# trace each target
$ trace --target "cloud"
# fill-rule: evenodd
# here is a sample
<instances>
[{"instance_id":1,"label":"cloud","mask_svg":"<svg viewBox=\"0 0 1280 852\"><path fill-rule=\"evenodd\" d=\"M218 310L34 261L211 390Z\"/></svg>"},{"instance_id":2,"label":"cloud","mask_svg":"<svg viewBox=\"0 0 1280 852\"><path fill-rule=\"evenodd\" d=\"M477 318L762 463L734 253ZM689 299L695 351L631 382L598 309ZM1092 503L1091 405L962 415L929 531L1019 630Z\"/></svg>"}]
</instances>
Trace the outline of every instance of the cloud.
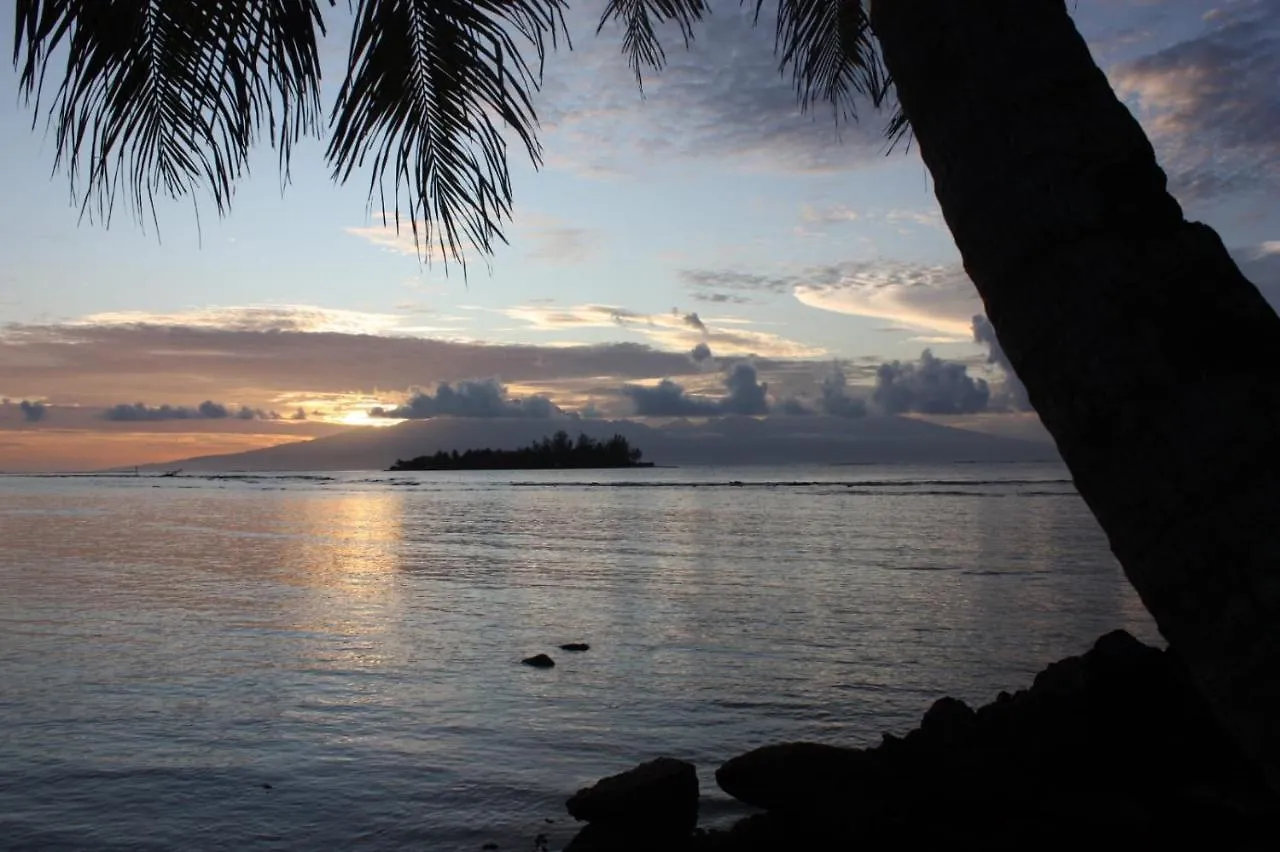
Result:
<instances>
[{"instance_id":1,"label":"cloud","mask_svg":"<svg viewBox=\"0 0 1280 852\"><path fill-rule=\"evenodd\" d=\"M881 359L869 356L841 363L837 369L828 363L803 360L787 361L756 359L749 362L756 372L758 385L767 383L767 397L770 401L769 414L821 414L831 410L838 416L857 416L863 390L869 391ZM618 382L604 376L519 383L510 385L513 394L521 396L540 394L548 396L564 410L581 412L589 407L608 417L634 416L636 406L628 386L655 389L659 382ZM662 378L674 384L694 404L685 406L676 403L662 410L684 410L687 416L702 416L708 409L697 404L704 402L719 403L726 392L725 380L734 363L718 365L713 355L700 364L687 355L682 370ZM851 400L846 406L832 405L825 409L821 398L823 381L830 381L833 368L849 376L846 394ZM745 393L739 400L750 399Z\"/></svg>"},{"instance_id":2,"label":"cloud","mask_svg":"<svg viewBox=\"0 0 1280 852\"><path fill-rule=\"evenodd\" d=\"M598 230L572 226L554 217L526 214L517 218L515 225L520 232L522 244L530 246L526 258L557 264L576 264L588 261L598 247L601 234Z\"/></svg>"},{"instance_id":3,"label":"cloud","mask_svg":"<svg viewBox=\"0 0 1280 852\"><path fill-rule=\"evenodd\" d=\"M959 264L930 266L882 260L878 261L852 262L812 269L795 279L794 295L803 304L823 310L884 320L894 324L945 335L953 341L965 341L971 338L971 318L981 306L976 290Z\"/></svg>"},{"instance_id":4,"label":"cloud","mask_svg":"<svg viewBox=\"0 0 1280 852\"><path fill-rule=\"evenodd\" d=\"M1113 71L1114 84L1121 93L1136 101L1147 128L1171 177L1171 188L1178 197L1193 201L1238 191L1274 192L1280 185L1280 38L1280 5L1271 0L1247 0L1218 7L1206 20L1206 29L1200 34L1120 66Z\"/></svg>"},{"instance_id":5,"label":"cloud","mask_svg":"<svg viewBox=\"0 0 1280 852\"><path fill-rule=\"evenodd\" d=\"M25 399L20 402L19 407L26 422L33 423L43 420L47 412L47 406L42 402L38 401L34 402Z\"/></svg>"},{"instance_id":6,"label":"cloud","mask_svg":"<svg viewBox=\"0 0 1280 852\"><path fill-rule=\"evenodd\" d=\"M596 229L574 226L556 217L519 210L505 230L519 231L521 245L528 246L525 258L557 264L575 264L588 260L598 247L601 232ZM418 234L416 239L410 223L403 219L398 229L389 214L385 225L380 218L370 225L346 227L344 231L388 252L424 259L428 262L453 261L453 255L440 247L437 235L433 234L434 243L428 245L420 241L425 234L423 220L418 221ZM469 262L482 256L471 243L462 247L464 258Z\"/></svg>"},{"instance_id":7,"label":"cloud","mask_svg":"<svg viewBox=\"0 0 1280 852\"><path fill-rule=\"evenodd\" d=\"M766 275L728 270L683 270L679 276L701 302L735 295L750 301L788 293L805 305L823 310L878 319L919 331L933 332L937 342L963 342L971 339L971 317L982 307L975 288L960 264L926 265L888 260L872 260L812 267L793 273Z\"/></svg>"},{"instance_id":8,"label":"cloud","mask_svg":"<svg viewBox=\"0 0 1280 852\"><path fill-rule=\"evenodd\" d=\"M414 330L406 328L406 317L401 314L377 313L299 305L282 304L220 307L214 306L170 312L119 311L91 314L67 324L72 327L94 326L101 327L126 326L172 327L239 332L273 332L378 334Z\"/></svg>"},{"instance_id":9,"label":"cloud","mask_svg":"<svg viewBox=\"0 0 1280 852\"><path fill-rule=\"evenodd\" d=\"M665 378L653 387L629 385L623 387L622 393L632 400L635 415L644 417L685 416L710 416L727 414L750 415L763 415L769 413L768 384L760 382L755 365L745 361L735 363L726 372L722 380L727 393L718 398L691 395L680 385Z\"/></svg>"},{"instance_id":10,"label":"cloud","mask_svg":"<svg viewBox=\"0 0 1280 852\"><path fill-rule=\"evenodd\" d=\"M606 328L625 325L633 322L654 325L654 317L627 309L613 306L588 304L569 307L560 307L539 303L530 303L503 309L502 313L510 318L522 321L539 330L554 330L588 328ZM679 325L668 322L666 326Z\"/></svg>"},{"instance_id":11,"label":"cloud","mask_svg":"<svg viewBox=\"0 0 1280 852\"><path fill-rule=\"evenodd\" d=\"M758 302L771 297L790 294L797 283L794 276L784 275L773 276L729 270L682 269L677 274L696 301L718 304L746 304Z\"/></svg>"},{"instance_id":12,"label":"cloud","mask_svg":"<svg viewBox=\"0 0 1280 852\"><path fill-rule=\"evenodd\" d=\"M875 261L871 262L854 262L812 270L795 286L794 295L803 304L823 310L884 320L911 328L944 333L956 340L966 340L971 333L970 322L974 308L980 306L976 291L959 265L927 266L903 263Z\"/></svg>"},{"instance_id":13,"label":"cloud","mask_svg":"<svg viewBox=\"0 0 1280 852\"><path fill-rule=\"evenodd\" d=\"M801 217L804 222L814 224L829 224L853 222L861 221L866 218L866 214L842 204L831 205L824 208L819 208L806 204L801 207Z\"/></svg>"},{"instance_id":14,"label":"cloud","mask_svg":"<svg viewBox=\"0 0 1280 852\"><path fill-rule=\"evenodd\" d=\"M860 123L836 125L831 109L819 106L807 115L800 111L790 79L779 74L774 48L775 13L766 7L753 27L754 9L724 6L695 26L694 40L686 51L678 30L666 24L657 29L666 49L667 65L660 73L646 73L643 98L621 52L621 30L616 24L607 24L600 36L575 43L575 50L549 66L545 88L538 104L545 129L549 166L607 178L636 173L656 161L666 163L681 159L726 161L741 168L790 173L823 173L858 169L880 160L886 147L882 132L885 120L874 115L868 104ZM590 33L599 7L584 7L569 14L570 27Z\"/></svg>"},{"instance_id":15,"label":"cloud","mask_svg":"<svg viewBox=\"0 0 1280 852\"><path fill-rule=\"evenodd\" d=\"M666 352L636 341L572 346L512 345L402 335L274 330L264 317L234 309L210 309L191 319L199 323L190 325L114 321L105 324L11 325L0 327L0 375L22 376L24 387L15 389L30 396L37 387L42 397L98 408L112 407L122 400L233 399L251 407L292 411L301 405L308 411L331 408L347 398L361 414L384 398L373 393L374 389L428 386L480 376L500 376L512 383L588 378L605 380L614 387L623 382L681 375L689 371L688 351L701 337L685 328L678 348ZM213 327L211 317L220 314L232 319L232 328Z\"/></svg>"},{"instance_id":16,"label":"cloud","mask_svg":"<svg viewBox=\"0 0 1280 852\"><path fill-rule=\"evenodd\" d=\"M667 349L688 351L699 342L705 342L722 356L758 356L764 358L806 358L824 355L823 349L770 333L755 331L742 327L750 322L732 317L700 317L697 313L683 314L679 312L647 314L616 306L591 304L560 307L538 304L528 304L504 309L501 313L539 330L554 331L607 328L635 333Z\"/></svg>"},{"instance_id":17,"label":"cloud","mask_svg":"<svg viewBox=\"0 0 1280 852\"><path fill-rule=\"evenodd\" d=\"M831 373L821 382L820 410L825 414L841 417L861 417L867 414L866 402L861 399L852 398L847 395L847 375L839 365L835 365Z\"/></svg>"},{"instance_id":18,"label":"cloud","mask_svg":"<svg viewBox=\"0 0 1280 852\"><path fill-rule=\"evenodd\" d=\"M414 233L414 222L402 217L398 226L391 212L387 212L385 223L380 215L370 225L344 227L345 233L357 237L386 252L416 257L428 263L441 262L453 263L454 256L440 246L438 231L432 231L430 244L425 241L426 231L426 220L417 220L417 234ZM469 261L476 253L473 245L468 243L461 247L464 258Z\"/></svg>"},{"instance_id":19,"label":"cloud","mask_svg":"<svg viewBox=\"0 0 1280 852\"><path fill-rule=\"evenodd\" d=\"M277 420L281 417L276 413L243 406L237 410L233 410L222 404L207 400L192 408L180 405L176 406L165 404L152 407L140 402L132 404L117 404L103 412L103 419L119 422L139 422L181 420L220 420L232 417L241 420Z\"/></svg>"},{"instance_id":20,"label":"cloud","mask_svg":"<svg viewBox=\"0 0 1280 852\"><path fill-rule=\"evenodd\" d=\"M895 361L883 363L877 371L876 384L871 395L871 403L883 414L921 413L926 414L962 414L986 411L990 400L990 390L986 381L968 376L966 364L937 358L927 348L916 363Z\"/></svg>"},{"instance_id":21,"label":"cloud","mask_svg":"<svg viewBox=\"0 0 1280 852\"><path fill-rule=\"evenodd\" d=\"M682 270L679 275L697 299L705 301L719 295L743 296L747 301L789 293L805 305L822 310L883 320L893 325L896 331L914 330L920 343L989 342L976 337L973 317L984 312L977 291L960 264L925 265L882 259L869 261L851 261L775 275L723 270ZM1274 306L1280 306L1280 240L1232 250L1234 259ZM1005 367L1002 351L991 363Z\"/></svg>"},{"instance_id":22,"label":"cloud","mask_svg":"<svg viewBox=\"0 0 1280 852\"><path fill-rule=\"evenodd\" d=\"M712 358L712 352L709 346L704 342L698 342L692 349L689 354L690 359L695 363L701 364Z\"/></svg>"},{"instance_id":23,"label":"cloud","mask_svg":"<svg viewBox=\"0 0 1280 852\"><path fill-rule=\"evenodd\" d=\"M781 414L796 416L804 416L818 414L842 418L859 418L867 416L868 408L865 400L847 395L848 380L846 373L839 363L834 363L829 374L823 377L819 383L819 395L815 404L811 404L804 399L796 396L787 397L776 407Z\"/></svg>"},{"instance_id":24,"label":"cloud","mask_svg":"<svg viewBox=\"0 0 1280 852\"><path fill-rule=\"evenodd\" d=\"M390 409L375 407L368 412L370 417L420 420L443 416L484 418L513 417L544 419L563 415L562 411L544 396L534 396L524 399L508 398L505 387L495 379L459 381L455 386L445 381L439 384L434 394L421 390L414 392L404 404Z\"/></svg>"},{"instance_id":25,"label":"cloud","mask_svg":"<svg viewBox=\"0 0 1280 852\"><path fill-rule=\"evenodd\" d=\"M940 209L924 210L894 209L888 210L857 210L843 204L836 204L820 207L806 204L801 206L801 221L807 224L816 225L845 224L854 222L884 224L900 227L909 226L936 228L944 227Z\"/></svg>"},{"instance_id":26,"label":"cloud","mask_svg":"<svg viewBox=\"0 0 1280 852\"><path fill-rule=\"evenodd\" d=\"M398 229L391 225L350 226L344 229L346 233L360 238L378 247L395 253L416 256L420 254L421 243L415 242L411 229L404 227Z\"/></svg>"},{"instance_id":27,"label":"cloud","mask_svg":"<svg viewBox=\"0 0 1280 852\"><path fill-rule=\"evenodd\" d=\"M708 331L707 327L696 312L690 312L681 317L684 324L704 334Z\"/></svg>"},{"instance_id":28,"label":"cloud","mask_svg":"<svg viewBox=\"0 0 1280 852\"><path fill-rule=\"evenodd\" d=\"M744 305L753 303L754 300L749 297L738 294L734 294L711 292L701 292L695 291L692 295L693 300L714 304L727 304Z\"/></svg>"},{"instance_id":29,"label":"cloud","mask_svg":"<svg viewBox=\"0 0 1280 852\"><path fill-rule=\"evenodd\" d=\"M725 378L725 386L728 392L721 402L723 412L744 415L762 415L768 413L769 407L767 392L768 385L759 381L755 367L748 362L738 362L731 367Z\"/></svg>"},{"instance_id":30,"label":"cloud","mask_svg":"<svg viewBox=\"0 0 1280 852\"><path fill-rule=\"evenodd\" d=\"M998 366L1004 374L1004 382L999 395L993 398L993 402L999 407L1020 411L1028 411L1032 410L1025 386L1017 376L1000 344L994 328L986 316L976 315L972 318L973 336L974 342L984 345L988 348L987 363Z\"/></svg>"},{"instance_id":31,"label":"cloud","mask_svg":"<svg viewBox=\"0 0 1280 852\"><path fill-rule=\"evenodd\" d=\"M663 379L656 386L650 387L634 385L626 385L622 390L623 394L631 399L636 416L712 416L720 412L718 400L688 395L682 386L668 379Z\"/></svg>"}]
</instances>

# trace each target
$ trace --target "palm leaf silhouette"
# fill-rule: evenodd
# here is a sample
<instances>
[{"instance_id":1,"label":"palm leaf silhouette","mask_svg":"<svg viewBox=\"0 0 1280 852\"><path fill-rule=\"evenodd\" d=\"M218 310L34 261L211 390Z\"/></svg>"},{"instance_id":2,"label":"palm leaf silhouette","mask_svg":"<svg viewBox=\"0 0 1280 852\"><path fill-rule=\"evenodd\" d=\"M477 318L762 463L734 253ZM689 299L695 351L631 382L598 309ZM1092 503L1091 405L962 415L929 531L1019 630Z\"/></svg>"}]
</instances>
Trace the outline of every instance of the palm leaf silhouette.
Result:
<instances>
[{"instance_id":1,"label":"palm leaf silhouette","mask_svg":"<svg viewBox=\"0 0 1280 852\"><path fill-rule=\"evenodd\" d=\"M328 151L336 179L346 181L358 165L371 167L370 195L382 196L381 178L389 173L394 187L395 226L399 229L401 192L405 192L415 242L438 245L446 255L465 262L462 251L469 242L487 255L502 236L499 224L510 217L512 199L505 141L499 125L511 127L534 164L540 162L536 115L530 98L542 70L531 66L517 39L532 47L539 63L564 29L561 0L359 0L347 75L332 114L333 132Z\"/></svg>"},{"instance_id":2,"label":"palm leaf silhouette","mask_svg":"<svg viewBox=\"0 0 1280 852\"><path fill-rule=\"evenodd\" d=\"M203 188L209 192L219 213L225 212L255 139L264 134L278 150L282 176L287 180L291 147L302 133L316 132L322 119L318 91L319 69L315 30L323 27L316 0L17 0L14 62L20 73L20 90L38 110L53 60L65 57L62 79L53 93L47 114L55 139L55 169L65 169L83 214L97 215L108 223L121 191L140 220L148 213L155 222L155 195L184 198Z\"/></svg>"},{"instance_id":3,"label":"palm leaf silhouette","mask_svg":"<svg viewBox=\"0 0 1280 852\"><path fill-rule=\"evenodd\" d=\"M82 214L108 223L121 196L139 221L156 220L156 196L194 200L201 190L210 194L219 215L225 214L254 144L264 138L278 151L282 182L288 182L292 146L303 136L323 133L318 37L326 34L321 0L16 0L14 61L22 94L38 116L45 111L55 142L54 170L64 170ZM542 161L533 98L547 53L570 39L565 25L566 0L350 0L354 21L346 73L329 115L327 155L335 181L346 182L359 170L368 170L368 198L399 231L406 219L420 251L466 264L468 250L490 255L513 209L505 129L536 166ZM802 109L828 104L837 120L856 120L860 100L882 107L892 90L862 0L778 0L775 41L781 74L789 74ZM672 24L687 46L709 11L706 0L608 0L596 31L615 21L623 28L622 49L640 84L645 70L660 70L666 60L658 31ZM900 111L888 124L894 141L908 132ZM46 78L59 78L46 108ZM758 22L766 0L754 0Z\"/></svg>"},{"instance_id":4,"label":"palm leaf silhouette","mask_svg":"<svg viewBox=\"0 0 1280 852\"><path fill-rule=\"evenodd\" d=\"M659 72L666 63L666 55L657 32L657 27L668 22L675 22L687 48L694 38L694 27L710 11L703 0L608 0L596 29L597 36L611 22L618 22L623 28L622 52L628 57L628 63L636 75L637 85L643 86L643 73L646 68Z\"/></svg>"}]
</instances>

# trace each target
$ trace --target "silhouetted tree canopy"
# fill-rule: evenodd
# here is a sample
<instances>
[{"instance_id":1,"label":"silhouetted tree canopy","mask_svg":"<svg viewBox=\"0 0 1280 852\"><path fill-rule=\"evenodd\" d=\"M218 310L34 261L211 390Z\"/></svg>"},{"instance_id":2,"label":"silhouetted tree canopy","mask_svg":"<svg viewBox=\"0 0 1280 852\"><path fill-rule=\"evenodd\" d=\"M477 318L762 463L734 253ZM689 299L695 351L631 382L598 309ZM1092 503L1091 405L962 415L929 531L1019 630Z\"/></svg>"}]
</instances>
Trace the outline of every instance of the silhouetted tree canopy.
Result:
<instances>
[{"instance_id":1,"label":"silhouetted tree canopy","mask_svg":"<svg viewBox=\"0 0 1280 852\"><path fill-rule=\"evenodd\" d=\"M441 450L432 455L419 456L409 460L397 460L390 471L450 470L567 469L645 467L652 465L641 461L643 451L631 447L624 437L617 434L605 441L598 441L581 432L575 442L562 430L517 450L469 449L464 452Z\"/></svg>"}]
</instances>

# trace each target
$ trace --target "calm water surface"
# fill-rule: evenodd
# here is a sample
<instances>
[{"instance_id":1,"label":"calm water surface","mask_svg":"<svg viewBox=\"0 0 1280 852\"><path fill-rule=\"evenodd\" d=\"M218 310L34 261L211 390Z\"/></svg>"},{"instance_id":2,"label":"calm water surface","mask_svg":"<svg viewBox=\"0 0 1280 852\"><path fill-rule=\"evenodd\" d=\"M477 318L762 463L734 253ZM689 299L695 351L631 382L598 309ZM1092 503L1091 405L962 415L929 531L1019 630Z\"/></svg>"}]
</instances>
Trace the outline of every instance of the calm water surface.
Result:
<instances>
[{"instance_id":1,"label":"calm water surface","mask_svg":"<svg viewBox=\"0 0 1280 852\"><path fill-rule=\"evenodd\" d=\"M963 465L948 468L870 467L582 472L139 478L0 478L0 842L5 849L479 849L486 841L525 851L543 831L556 849L575 831L561 803L577 786L662 753L696 761L704 787L704 822L730 819L739 811L714 789L713 767L747 748L789 738L856 744L911 727L932 700L945 692L976 702L1020 686L1046 661L1083 650L1101 632L1121 625L1154 642L1155 632L1060 467ZM520 666L518 659L544 650L557 658L552 671ZM590 653L565 654L555 645L589 641Z\"/></svg>"}]
</instances>

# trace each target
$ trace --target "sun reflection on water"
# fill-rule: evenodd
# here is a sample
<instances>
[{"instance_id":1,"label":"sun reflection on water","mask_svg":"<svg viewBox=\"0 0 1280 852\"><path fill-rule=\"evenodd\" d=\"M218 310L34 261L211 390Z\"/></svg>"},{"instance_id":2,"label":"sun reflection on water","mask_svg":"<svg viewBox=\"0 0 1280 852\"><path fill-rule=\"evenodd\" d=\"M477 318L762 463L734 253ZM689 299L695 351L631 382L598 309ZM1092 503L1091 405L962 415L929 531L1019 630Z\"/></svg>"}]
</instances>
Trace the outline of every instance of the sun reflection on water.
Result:
<instances>
[{"instance_id":1,"label":"sun reflection on water","mask_svg":"<svg viewBox=\"0 0 1280 852\"><path fill-rule=\"evenodd\" d=\"M360 670L391 665L405 658L405 643L400 635L403 622L402 548L404 508L402 495L394 492L354 491L319 495L296 503L291 520L296 524L298 549L289 560L294 579L308 587L309 593L291 607L292 629L314 635L310 656L317 666L338 671Z\"/></svg>"}]
</instances>

